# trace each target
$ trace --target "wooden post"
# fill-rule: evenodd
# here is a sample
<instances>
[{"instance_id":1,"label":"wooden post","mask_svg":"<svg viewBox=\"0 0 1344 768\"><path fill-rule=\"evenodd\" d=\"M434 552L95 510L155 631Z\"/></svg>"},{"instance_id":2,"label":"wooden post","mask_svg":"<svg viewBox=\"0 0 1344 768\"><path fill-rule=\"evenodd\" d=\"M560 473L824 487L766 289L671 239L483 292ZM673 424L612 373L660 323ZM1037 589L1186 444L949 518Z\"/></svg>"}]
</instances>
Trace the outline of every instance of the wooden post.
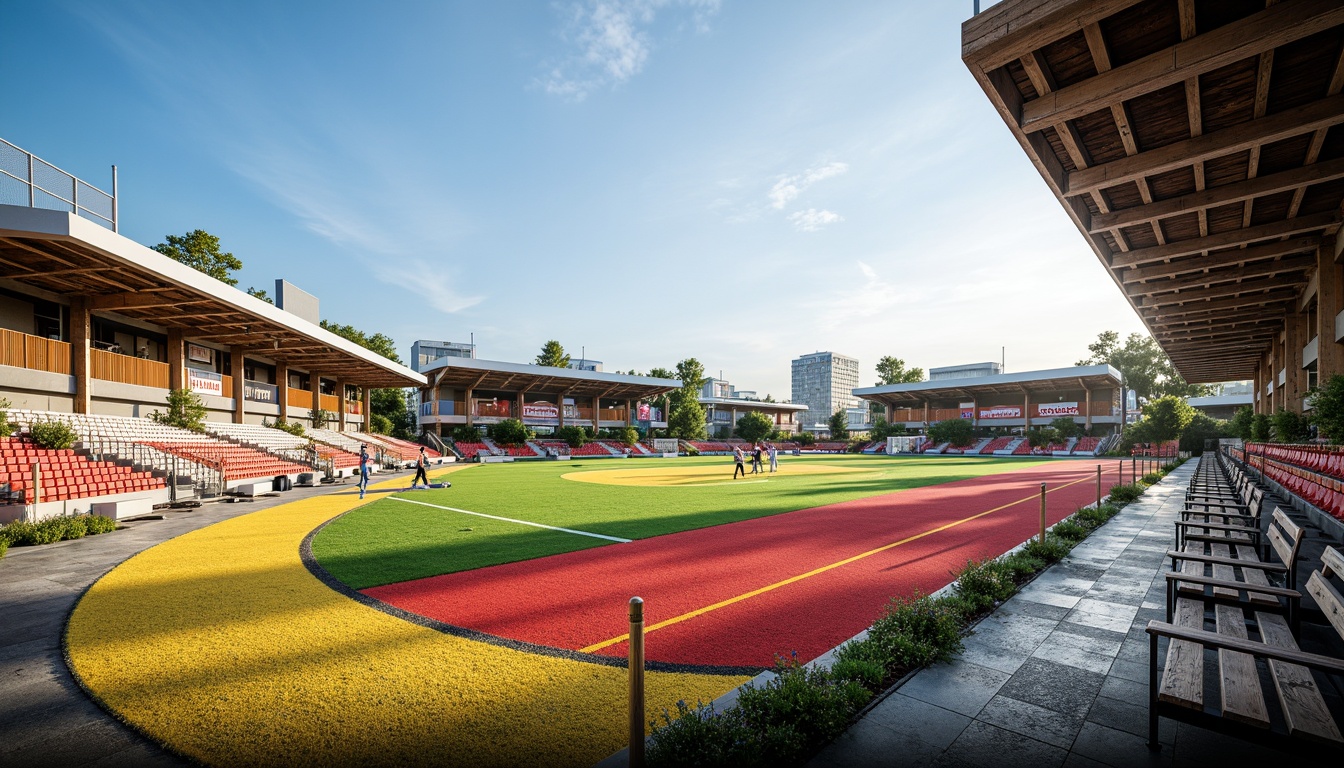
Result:
<instances>
[{"instance_id":1,"label":"wooden post","mask_svg":"<svg viewBox=\"0 0 1344 768\"><path fill-rule=\"evenodd\" d=\"M346 431L347 421L346 407L347 400L346 381L342 378L338 378L336 382L336 392L338 400L338 406L337 423L338 431L342 432ZM419 429L418 417L416 427L418 433Z\"/></svg>"},{"instance_id":2,"label":"wooden post","mask_svg":"<svg viewBox=\"0 0 1344 768\"><path fill-rule=\"evenodd\" d=\"M465 391L466 426L474 426L474 389L469 387ZM366 414L366 419L369 417Z\"/></svg>"},{"instance_id":3,"label":"wooden post","mask_svg":"<svg viewBox=\"0 0 1344 768\"><path fill-rule=\"evenodd\" d=\"M1047 506L1046 496L1047 490L1047 484L1042 481L1040 491L1040 526L1039 531L1041 544L1044 544L1046 538L1047 516L1046 510Z\"/></svg>"},{"instance_id":4,"label":"wooden post","mask_svg":"<svg viewBox=\"0 0 1344 768\"><path fill-rule=\"evenodd\" d=\"M362 387L362 391L364 428L365 433L371 432L371 388L366 385Z\"/></svg>"},{"instance_id":5,"label":"wooden post","mask_svg":"<svg viewBox=\"0 0 1344 768\"><path fill-rule=\"evenodd\" d=\"M277 404L279 409L279 418L288 421L288 388L289 376L288 365L283 362L277 362L276 367Z\"/></svg>"},{"instance_id":6,"label":"wooden post","mask_svg":"<svg viewBox=\"0 0 1344 768\"><path fill-rule=\"evenodd\" d=\"M1317 321L1314 333L1318 339L1318 385L1324 385L1332 375L1344 374L1344 347L1336 341L1335 318L1344 307L1344 290L1341 285L1341 267L1333 260L1337 243L1344 239L1336 235L1324 237L1317 251L1318 286Z\"/></svg>"},{"instance_id":7,"label":"wooden post","mask_svg":"<svg viewBox=\"0 0 1344 768\"><path fill-rule=\"evenodd\" d=\"M1090 433L1092 426L1092 401L1091 390L1085 388L1085 429Z\"/></svg>"},{"instance_id":8,"label":"wooden post","mask_svg":"<svg viewBox=\"0 0 1344 768\"><path fill-rule=\"evenodd\" d=\"M629 707L628 720L629 732L628 765L632 768L644 768L645 727L644 656L644 633L643 600L639 597L632 597L629 602L629 663L628 667L629 689Z\"/></svg>"},{"instance_id":9,"label":"wooden post","mask_svg":"<svg viewBox=\"0 0 1344 768\"><path fill-rule=\"evenodd\" d=\"M169 370L169 389L181 389L186 386L185 361L185 354L183 334L180 329L170 328L167 334L167 351Z\"/></svg>"},{"instance_id":10,"label":"wooden post","mask_svg":"<svg viewBox=\"0 0 1344 768\"><path fill-rule=\"evenodd\" d=\"M233 348L230 352L230 363L233 384L231 396L234 400L234 423L240 424L244 423L245 407L245 393L244 372L245 364L244 355L241 349Z\"/></svg>"},{"instance_id":11,"label":"wooden post","mask_svg":"<svg viewBox=\"0 0 1344 768\"><path fill-rule=\"evenodd\" d=\"M73 412L80 414L89 414L91 410L91 391L90 387L91 369L90 351L91 321L88 297L80 295L72 297L70 312L70 339L73 357L72 364L72 371L75 381Z\"/></svg>"}]
</instances>

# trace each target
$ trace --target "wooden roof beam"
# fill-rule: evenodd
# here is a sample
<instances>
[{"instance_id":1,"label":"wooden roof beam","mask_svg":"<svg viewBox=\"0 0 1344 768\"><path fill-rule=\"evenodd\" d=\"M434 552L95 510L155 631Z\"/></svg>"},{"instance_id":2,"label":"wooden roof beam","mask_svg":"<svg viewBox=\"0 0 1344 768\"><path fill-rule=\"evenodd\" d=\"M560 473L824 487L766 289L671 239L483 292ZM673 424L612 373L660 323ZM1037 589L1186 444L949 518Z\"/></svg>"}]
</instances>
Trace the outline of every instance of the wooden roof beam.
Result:
<instances>
[{"instance_id":1,"label":"wooden roof beam","mask_svg":"<svg viewBox=\"0 0 1344 768\"><path fill-rule=\"evenodd\" d=\"M1333 228L1339 223L1335 213L1326 212L1318 214L1221 233L1113 255L1111 268L1140 266L1198 254L1215 249L1233 247L1277 237L1291 236Z\"/></svg>"},{"instance_id":2,"label":"wooden roof beam","mask_svg":"<svg viewBox=\"0 0 1344 768\"><path fill-rule=\"evenodd\" d=\"M1318 128L1313 135L1304 159L1304 164L1310 165L1318 161L1329 129ZM1327 96L1334 96L1344 91L1344 48L1342 48L1338 58L1329 84L1327 88ZM1288 217L1291 218L1297 215L1305 195L1305 187L1295 192L1288 209Z\"/></svg>"},{"instance_id":3,"label":"wooden roof beam","mask_svg":"<svg viewBox=\"0 0 1344 768\"><path fill-rule=\"evenodd\" d=\"M1314 252L1321 242L1321 237L1310 235L1249 247L1243 250L1222 251L1204 256L1178 260L1147 267L1126 268L1121 275L1122 282L1128 284L1163 278L1174 278L1178 275L1246 264L1293 254Z\"/></svg>"},{"instance_id":4,"label":"wooden roof beam","mask_svg":"<svg viewBox=\"0 0 1344 768\"><path fill-rule=\"evenodd\" d=\"M1235 296L1247 293L1265 291L1286 287L1286 281L1280 277L1255 280L1238 283L1230 283L1177 292L1143 296L1141 304L1145 307L1152 307ZM1140 297L1131 292L1131 297L1137 301ZM1300 282L1304 285L1308 282L1304 279Z\"/></svg>"},{"instance_id":5,"label":"wooden roof beam","mask_svg":"<svg viewBox=\"0 0 1344 768\"><path fill-rule=\"evenodd\" d=\"M1240 151L1344 123L1344 94L1337 94L1295 108L1143 152L1136 155L1068 173L1064 187L1064 195L1075 196L1122 184Z\"/></svg>"},{"instance_id":6,"label":"wooden roof beam","mask_svg":"<svg viewBox=\"0 0 1344 768\"><path fill-rule=\"evenodd\" d=\"M140 291L90 296L90 309L99 310L142 309L208 303L210 299L203 298L191 299L174 298L163 295L170 290L169 288L156 291Z\"/></svg>"},{"instance_id":7,"label":"wooden roof beam","mask_svg":"<svg viewBox=\"0 0 1344 768\"><path fill-rule=\"evenodd\" d=\"M1173 318L1195 314L1257 307L1264 311L1266 305L1290 303L1296 299L1297 291L1286 289L1250 296L1215 299L1183 305L1145 305L1143 309L1154 310L1150 323L1159 322Z\"/></svg>"},{"instance_id":8,"label":"wooden roof beam","mask_svg":"<svg viewBox=\"0 0 1344 768\"><path fill-rule=\"evenodd\" d=\"M1191 288L1202 287L1207 288L1216 283L1249 278L1282 275L1297 272L1306 272L1315 268L1315 258L1296 258L1290 259L1261 261L1254 264L1244 266L1234 271L1224 270L1213 273L1190 274L1184 277L1141 283L1131 283L1126 286L1126 293L1131 296L1151 295L1174 290L1186 291ZM1304 277L1301 282L1306 283L1308 279Z\"/></svg>"},{"instance_id":9,"label":"wooden roof beam","mask_svg":"<svg viewBox=\"0 0 1344 768\"><path fill-rule=\"evenodd\" d=\"M1025 133L1035 132L1063 120L1072 120L1228 65L1344 23L1344 6L1336 0L1299 0L1295 2L1279 4L1252 15L1024 104L1019 127Z\"/></svg>"},{"instance_id":10,"label":"wooden roof beam","mask_svg":"<svg viewBox=\"0 0 1344 768\"><path fill-rule=\"evenodd\" d=\"M1316 163L1271 175L1247 180L1156 202L1092 217L1090 232L1095 233L1111 229L1155 222L1160 219L1238 202L1248 201L1258 197L1293 190L1301 191L1311 185L1344 178L1344 157L1322 163Z\"/></svg>"},{"instance_id":11,"label":"wooden roof beam","mask_svg":"<svg viewBox=\"0 0 1344 768\"><path fill-rule=\"evenodd\" d=\"M987 72L1001 67L1018 57L1023 49L1036 50L1139 3L1142 0L1023 0L1022 2L1000 3L965 21L962 26L963 34L962 58Z\"/></svg>"}]
</instances>

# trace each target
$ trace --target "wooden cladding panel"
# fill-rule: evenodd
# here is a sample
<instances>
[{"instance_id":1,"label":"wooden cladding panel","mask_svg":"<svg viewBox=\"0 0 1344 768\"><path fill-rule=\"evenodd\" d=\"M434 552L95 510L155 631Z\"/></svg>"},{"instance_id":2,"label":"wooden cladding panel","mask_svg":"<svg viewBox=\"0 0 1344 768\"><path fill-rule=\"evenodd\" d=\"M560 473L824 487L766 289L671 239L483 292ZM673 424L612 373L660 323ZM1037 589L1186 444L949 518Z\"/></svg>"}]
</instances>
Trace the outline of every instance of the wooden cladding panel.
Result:
<instances>
[{"instance_id":1,"label":"wooden cladding panel","mask_svg":"<svg viewBox=\"0 0 1344 768\"><path fill-rule=\"evenodd\" d=\"M1153 53L1170 47L1180 42L1178 9L1176 3L1169 0L1145 0L1100 22L1101 31L1108 45L1112 66L1119 67Z\"/></svg>"},{"instance_id":2,"label":"wooden cladding panel","mask_svg":"<svg viewBox=\"0 0 1344 768\"><path fill-rule=\"evenodd\" d=\"M133 357L97 349L90 349L91 378L128 384L166 389L169 388L169 367L166 363Z\"/></svg>"},{"instance_id":3,"label":"wooden cladding panel","mask_svg":"<svg viewBox=\"0 0 1344 768\"><path fill-rule=\"evenodd\" d=\"M1344 33L1337 28L1323 31L1279 47L1275 52L1271 80L1273 86L1270 92L1267 112L1271 114L1305 104L1321 98L1326 92L1344 40Z\"/></svg>"},{"instance_id":4,"label":"wooden cladding panel","mask_svg":"<svg viewBox=\"0 0 1344 768\"><path fill-rule=\"evenodd\" d=\"M288 388L287 399L287 404L290 409L311 410L313 406L312 392L305 390L292 388Z\"/></svg>"},{"instance_id":5,"label":"wooden cladding panel","mask_svg":"<svg viewBox=\"0 0 1344 768\"><path fill-rule=\"evenodd\" d=\"M335 413L339 411L340 406L339 399L336 395L331 395L321 394L319 398L321 409Z\"/></svg>"},{"instance_id":6,"label":"wooden cladding panel","mask_svg":"<svg viewBox=\"0 0 1344 768\"><path fill-rule=\"evenodd\" d=\"M0 329L0 364L67 375L71 374L71 347L69 343L35 336L5 329Z\"/></svg>"}]
</instances>

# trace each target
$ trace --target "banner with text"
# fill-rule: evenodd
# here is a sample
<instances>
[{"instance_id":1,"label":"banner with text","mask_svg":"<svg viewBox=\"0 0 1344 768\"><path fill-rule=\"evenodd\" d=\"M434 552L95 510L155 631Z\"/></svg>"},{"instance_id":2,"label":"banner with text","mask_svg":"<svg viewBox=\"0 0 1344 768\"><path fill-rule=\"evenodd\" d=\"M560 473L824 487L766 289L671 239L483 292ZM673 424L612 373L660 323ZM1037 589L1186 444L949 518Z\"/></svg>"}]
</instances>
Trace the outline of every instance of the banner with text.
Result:
<instances>
[{"instance_id":1,"label":"banner with text","mask_svg":"<svg viewBox=\"0 0 1344 768\"><path fill-rule=\"evenodd\" d=\"M218 396L223 396L222 376L218 373L201 371L195 369L187 368L188 388L195 393Z\"/></svg>"},{"instance_id":2,"label":"banner with text","mask_svg":"<svg viewBox=\"0 0 1344 768\"><path fill-rule=\"evenodd\" d=\"M1042 404L1038 405L1038 413L1040 417L1049 418L1067 416L1078 416L1080 413L1078 402L1062 402Z\"/></svg>"},{"instance_id":3,"label":"banner with text","mask_svg":"<svg viewBox=\"0 0 1344 768\"><path fill-rule=\"evenodd\" d=\"M1019 406L994 406L994 407L979 408L979 418L986 419L1022 418L1022 408Z\"/></svg>"},{"instance_id":4,"label":"banner with text","mask_svg":"<svg viewBox=\"0 0 1344 768\"><path fill-rule=\"evenodd\" d=\"M559 409L554 404L539 402L537 403L524 403L522 410L523 418L546 419L558 419L559 415Z\"/></svg>"},{"instance_id":5,"label":"banner with text","mask_svg":"<svg viewBox=\"0 0 1344 768\"><path fill-rule=\"evenodd\" d=\"M975 418L975 405L972 401L971 403L960 403L960 410L961 414L960 418L968 420Z\"/></svg>"},{"instance_id":6,"label":"banner with text","mask_svg":"<svg viewBox=\"0 0 1344 768\"><path fill-rule=\"evenodd\" d=\"M278 391L275 385L249 381L244 381L244 399L257 402L268 403L278 403L277 395Z\"/></svg>"}]
</instances>

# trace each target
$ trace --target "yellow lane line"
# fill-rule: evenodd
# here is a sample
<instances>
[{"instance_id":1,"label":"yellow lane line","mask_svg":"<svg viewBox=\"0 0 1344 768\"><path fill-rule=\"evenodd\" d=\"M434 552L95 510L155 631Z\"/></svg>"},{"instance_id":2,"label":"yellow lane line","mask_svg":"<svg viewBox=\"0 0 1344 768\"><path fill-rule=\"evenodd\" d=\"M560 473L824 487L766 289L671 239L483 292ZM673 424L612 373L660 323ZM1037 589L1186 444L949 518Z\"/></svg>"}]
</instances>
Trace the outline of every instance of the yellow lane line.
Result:
<instances>
[{"instance_id":1,"label":"yellow lane line","mask_svg":"<svg viewBox=\"0 0 1344 768\"><path fill-rule=\"evenodd\" d=\"M683 614L646 627L645 634L734 604L860 560L1011 507L1039 498L1039 492L1013 502L958 520L943 525L818 568ZM592 653L629 639L629 633L582 648L579 652ZM1090 481L1094 479L1090 476L1047 490L1047 494L1080 483Z\"/></svg>"}]
</instances>

